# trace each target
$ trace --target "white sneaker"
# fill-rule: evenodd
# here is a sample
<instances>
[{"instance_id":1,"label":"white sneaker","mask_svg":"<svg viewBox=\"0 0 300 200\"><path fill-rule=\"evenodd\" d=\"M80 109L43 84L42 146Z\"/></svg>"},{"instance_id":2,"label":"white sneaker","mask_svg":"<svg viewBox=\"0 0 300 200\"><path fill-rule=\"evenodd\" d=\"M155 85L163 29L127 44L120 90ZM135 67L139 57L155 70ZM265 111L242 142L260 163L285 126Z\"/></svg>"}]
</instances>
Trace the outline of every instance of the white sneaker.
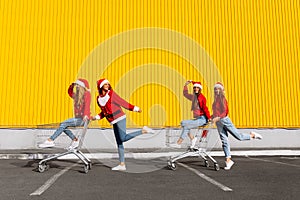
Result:
<instances>
[{"instance_id":1,"label":"white sneaker","mask_svg":"<svg viewBox=\"0 0 300 200\"><path fill-rule=\"evenodd\" d=\"M124 165L119 165L117 166L112 168L113 171L125 171L126 170L126 166Z\"/></svg>"},{"instance_id":2,"label":"white sneaker","mask_svg":"<svg viewBox=\"0 0 300 200\"><path fill-rule=\"evenodd\" d=\"M254 135L254 139L260 139L260 140L264 138L259 134L255 132L252 131L251 133Z\"/></svg>"},{"instance_id":3,"label":"white sneaker","mask_svg":"<svg viewBox=\"0 0 300 200\"><path fill-rule=\"evenodd\" d=\"M76 141L72 141L71 145L67 148L71 150L72 149L76 149L79 145L79 141L78 140Z\"/></svg>"},{"instance_id":4,"label":"white sneaker","mask_svg":"<svg viewBox=\"0 0 300 200\"><path fill-rule=\"evenodd\" d=\"M169 144L169 147L174 148L181 148L181 145L180 145L176 143L172 144Z\"/></svg>"},{"instance_id":5,"label":"white sneaker","mask_svg":"<svg viewBox=\"0 0 300 200\"><path fill-rule=\"evenodd\" d=\"M153 135L154 131L154 130L146 126L144 126L142 130L143 131L145 131L147 133L152 133Z\"/></svg>"},{"instance_id":6,"label":"white sneaker","mask_svg":"<svg viewBox=\"0 0 300 200\"><path fill-rule=\"evenodd\" d=\"M230 170L231 168L234 164L234 163L231 159L229 162L225 162L226 166L223 168L226 170Z\"/></svg>"},{"instance_id":7,"label":"white sneaker","mask_svg":"<svg viewBox=\"0 0 300 200\"><path fill-rule=\"evenodd\" d=\"M39 148L45 148L54 147L55 146L54 141L52 141L46 140L45 142L38 145Z\"/></svg>"},{"instance_id":8,"label":"white sneaker","mask_svg":"<svg viewBox=\"0 0 300 200\"><path fill-rule=\"evenodd\" d=\"M191 141L191 146L190 147L191 149L195 148L196 143L197 141L197 137L193 137L195 138Z\"/></svg>"}]
</instances>

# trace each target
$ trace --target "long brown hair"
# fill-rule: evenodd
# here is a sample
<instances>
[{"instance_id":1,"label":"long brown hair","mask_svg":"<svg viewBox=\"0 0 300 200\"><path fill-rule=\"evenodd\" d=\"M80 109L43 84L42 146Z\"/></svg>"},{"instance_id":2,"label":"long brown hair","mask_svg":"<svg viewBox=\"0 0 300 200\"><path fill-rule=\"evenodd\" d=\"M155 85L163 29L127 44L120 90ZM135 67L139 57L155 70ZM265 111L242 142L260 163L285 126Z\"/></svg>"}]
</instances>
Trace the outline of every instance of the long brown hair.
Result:
<instances>
[{"instance_id":1,"label":"long brown hair","mask_svg":"<svg viewBox=\"0 0 300 200\"><path fill-rule=\"evenodd\" d=\"M193 96L194 94L192 101L192 103L191 110L195 110L200 108L198 99L198 95L200 95L200 93L198 94L194 93Z\"/></svg>"},{"instance_id":2,"label":"long brown hair","mask_svg":"<svg viewBox=\"0 0 300 200\"><path fill-rule=\"evenodd\" d=\"M103 87L98 90L100 96L101 94L102 96L103 89ZM112 88L110 84L109 83L109 87L108 90L112 90Z\"/></svg>"},{"instance_id":3,"label":"long brown hair","mask_svg":"<svg viewBox=\"0 0 300 200\"><path fill-rule=\"evenodd\" d=\"M221 100L221 109L224 110L225 106L226 99L224 90L220 90L221 94L219 95ZM214 94L214 98L213 107L215 106L218 95Z\"/></svg>"}]
</instances>

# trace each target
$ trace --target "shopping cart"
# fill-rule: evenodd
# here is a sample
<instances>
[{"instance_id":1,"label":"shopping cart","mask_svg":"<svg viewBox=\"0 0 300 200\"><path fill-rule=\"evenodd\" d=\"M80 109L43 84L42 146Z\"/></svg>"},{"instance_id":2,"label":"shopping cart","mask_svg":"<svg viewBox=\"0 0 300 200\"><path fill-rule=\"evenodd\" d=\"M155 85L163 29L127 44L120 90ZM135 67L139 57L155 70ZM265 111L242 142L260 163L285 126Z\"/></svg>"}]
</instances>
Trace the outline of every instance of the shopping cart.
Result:
<instances>
[{"instance_id":1,"label":"shopping cart","mask_svg":"<svg viewBox=\"0 0 300 200\"><path fill-rule=\"evenodd\" d=\"M209 126L206 125L198 127L197 133L194 137L200 137L198 145L193 148L188 148L185 152L175 156L170 157L167 163L168 168L172 170L176 170L177 167L176 162L177 161L184 158L197 156L202 158L204 161L204 166L208 168L210 165L209 160L213 161L215 171L216 170L217 172L220 168L216 160L211 156L207 152L209 135L210 135L212 131L211 126L213 125L209 124L207 125Z\"/></svg>"},{"instance_id":2,"label":"shopping cart","mask_svg":"<svg viewBox=\"0 0 300 200\"><path fill-rule=\"evenodd\" d=\"M81 129L79 134L78 135L79 144L78 147L74 148L68 148L66 152L54 155L40 161L38 167L38 171L42 173L47 170L49 169L49 165L46 163L49 161L54 160L58 158L69 154L73 154L76 156L83 162L84 166L84 171L86 174L90 170L92 165L91 160L86 157L80 150L81 147L83 143L85 135L86 134L89 122L90 121L86 121L84 124L83 128Z\"/></svg>"}]
</instances>

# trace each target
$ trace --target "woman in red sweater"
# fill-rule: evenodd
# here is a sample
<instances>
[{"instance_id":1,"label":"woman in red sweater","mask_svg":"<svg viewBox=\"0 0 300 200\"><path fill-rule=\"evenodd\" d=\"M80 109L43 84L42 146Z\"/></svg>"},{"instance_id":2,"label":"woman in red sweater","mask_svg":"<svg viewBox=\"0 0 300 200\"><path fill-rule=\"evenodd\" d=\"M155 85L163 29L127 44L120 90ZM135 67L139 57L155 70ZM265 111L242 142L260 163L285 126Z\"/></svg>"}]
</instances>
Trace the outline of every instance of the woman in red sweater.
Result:
<instances>
[{"instance_id":1,"label":"woman in red sweater","mask_svg":"<svg viewBox=\"0 0 300 200\"><path fill-rule=\"evenodd\" d=\"M228 132L237 139L241 141L245 140L256 139L262 139L262 137L259 133L252 132L248 134L239 133L235 126L233 124L228 116L228 103L225 97L224 92L224 87L222 83L218 82L217 82L214 87L214 92L213 113L213 122L216 123L217 127L222 143L223 150L225 154L225 162L226 166L224 168L225 170L229 170L233 165L235 163L231 160L230 147L230 146L228 138Z\"/></svg>"},{"instance_id":2,"label":"woman in red sweater","mask_svg":"<svg viewBox=\"0 0 300 200\"><path fill-rule=\"evenodd\" d=\"M99 94L97 98L97 103L101 110L99 114L92 118L94 120L99 120L105 117L110 123L113 127L114 132L116 141L118 146L119 160L120 162L118 166L111 169L116 170L122 171L126 170L124 154L124 148L123 143L135 137L144 133L153 133L153 130L145 126L141 130L127 134L126 133L126 116L121 107L131 111L138 112L143 112L140 108L129 103L120 97L117 93L113 91L111 85L107 79L101 79L97 81L97 86Z\"/></svg>"},{"instance_id":3,"label":"woman in red sweater","mask_svg":"<svg viewBox=\"0 0 300 200\"><path fill-rule=\"evenodd\" d=\"M78 79L73 83L69 86L68 91L69 96L74 100L74 111L75 117L67 120L61 123L59 127L51 137L49 138L43 143L39 145L40 148L53 147L55 146L54 140L63 132L67 134L72 140L73 141L70 147L68 148L74 148L78 147L79 143L78 139L77 139L71 131L72 130L70 130L66 128L71 127L83 126L84 122L88 121L90 117L90 106L91 98L88 81L84 79ZM76 92L74 92L74 87L76 90Z\"/></svg>"},{"instance_id":4,"label":"woman in red sweater","mask_svg":"<svg viewBox=\"0 0 300 200\"><path fill-rule=\"evenodd\" d=\"M181 121L182 130L181 135L178 140L176 144L171 144L170 147L179 148L181 148L181 145L184 139L185 139L188 135L191 141L191 145L190 148L194 148L196 143L197 138L192 134L190 132L191 129L201 126L205 125L211 118L209 111L206 105L206 100L205 96L201 93L202 89L202 86L200 82L188 81L187 81L184 86L183 93L184 97L191 101L192 102L191 111L192 109L194 119ZM191 82L193 85L193 92L191 95L188 91L187 84L188 86Z\"/></svg>"}]
</instances>

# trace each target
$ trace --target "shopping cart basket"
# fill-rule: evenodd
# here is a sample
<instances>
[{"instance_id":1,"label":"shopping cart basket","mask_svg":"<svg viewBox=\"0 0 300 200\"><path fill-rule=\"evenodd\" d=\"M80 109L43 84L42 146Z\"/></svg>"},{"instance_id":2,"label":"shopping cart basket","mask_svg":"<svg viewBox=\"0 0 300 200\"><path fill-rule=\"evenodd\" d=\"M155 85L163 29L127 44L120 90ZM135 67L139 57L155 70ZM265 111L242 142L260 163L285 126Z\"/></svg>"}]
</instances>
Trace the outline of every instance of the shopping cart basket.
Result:
<instances>
[{"instance_id":1,"label":"shopping cart basket","mask_svg":"<svg viewBox=\"0 0 300 200\"><path fill-rule=\"evenodd\" d=\"M210 168L209 160L213 161L215 171L216 170L217 172L220 168L216 160L207 152L209 135L211 134L211 126L210 123L207 127L206 125L198 127L197 133L194 137L200 137L198 144L195 148L191 148L189 147L185 152L175 156L170 157L167 163L168 168L174 170L176 170L177 167L176 162L177 161L184 158L197 156L202 158L204 161L204 166L208 168L209 166Z\"/></svg>"},{"instance_id":2,"label":"shopping cart basket","mask_svg":"<svg viewBox=\"0 0 300 200\"><path fill-rule=\"evenodd\" d=\"M58 158L69 154L73 154L76 156L83 162L84 166L84 171L86 174L90 170L92 165L91 160L86 157L80 150L81 147L83 143L87 130L89 122L90 121L86 121L84 124L83 128L81 129L79 134L78 135L79 144L78 147L74 148L68 148L66 152L54 155L40 161L38 167L38 171L42 173L43 172L49 169L49 165L46 163L49 161L54 160Z\"/></svg>"}]
</instances>

